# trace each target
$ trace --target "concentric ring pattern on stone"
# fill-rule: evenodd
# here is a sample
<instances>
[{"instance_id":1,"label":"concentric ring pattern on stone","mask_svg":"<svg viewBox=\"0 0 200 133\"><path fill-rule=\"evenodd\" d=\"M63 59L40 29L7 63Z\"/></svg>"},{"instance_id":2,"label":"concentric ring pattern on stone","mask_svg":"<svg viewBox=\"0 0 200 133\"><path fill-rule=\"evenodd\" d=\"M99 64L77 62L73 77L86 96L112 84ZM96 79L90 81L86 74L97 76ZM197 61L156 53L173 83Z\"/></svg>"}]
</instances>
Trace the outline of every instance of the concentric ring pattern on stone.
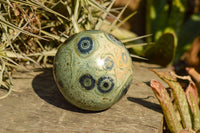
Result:
<instances>
[{"instance_id":1,"label":"concentric ring pattern on stone","mask_svg":"<svg viewBox=\"0 0 200 133\"><path fill-rule=\"evenodd\" d=\"M87 110L96 111L104 110L110 107L122 98L128 90L133 77L133 67L131 58L123 43L111 34L101 31L93 30L88 31L83 31L72 36L64 43L60 46L54 60L54 78L60 91L67 101L81 109Z\"/></svg>"}]
</instances>

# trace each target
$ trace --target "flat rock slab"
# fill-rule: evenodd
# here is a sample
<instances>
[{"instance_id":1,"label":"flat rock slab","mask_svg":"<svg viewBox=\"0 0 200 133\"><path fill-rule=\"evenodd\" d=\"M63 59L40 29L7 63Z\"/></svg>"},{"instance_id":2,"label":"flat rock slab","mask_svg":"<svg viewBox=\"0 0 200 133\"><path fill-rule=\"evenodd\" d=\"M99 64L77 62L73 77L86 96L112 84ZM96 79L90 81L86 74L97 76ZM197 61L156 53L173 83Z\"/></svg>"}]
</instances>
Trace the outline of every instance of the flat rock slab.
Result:
<instances>
[{"instance_id":1,"label":"flat rock slab","mask_svg":"<svg viewBox=\"0 0 200 133\"><path fill-rule=\"evenodd\" d=\"M134 63L134 79L128 92L121 100L109 109L101 112L90 112L81 110L73 106L67 102L58 90L54 81L52 73L52 69L47 69L43 71L33 72L17 72L13 74L14 90L7 98L0 100L0 133L21 133L25 132L36 133L75 133L96 133L100 132L129 133L158 133L162 132L162 127L163 117L161 108L151 89L148 85L151 79L156 79L160 80L154 73L149 70L149 68L160 69L158 66L144 63Z\"/></svg>"}]
</instances>

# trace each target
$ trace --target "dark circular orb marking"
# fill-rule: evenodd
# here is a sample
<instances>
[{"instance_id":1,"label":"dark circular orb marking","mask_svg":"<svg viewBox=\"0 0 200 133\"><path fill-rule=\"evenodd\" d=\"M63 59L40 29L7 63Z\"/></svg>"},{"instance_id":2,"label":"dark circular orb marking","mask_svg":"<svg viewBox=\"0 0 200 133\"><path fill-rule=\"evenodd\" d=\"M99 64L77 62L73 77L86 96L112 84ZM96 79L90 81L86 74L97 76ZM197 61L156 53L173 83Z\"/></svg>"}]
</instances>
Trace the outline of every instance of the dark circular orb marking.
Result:
<instances>
[{"instance_id":1,"label":"dark circular orb marking","mask_svg":"<svg viewBox=\"0 0 200 133\"><path fill-rule=\"evenodd\" d=\"M131 83L131 82L127 84L129 85L125 85L124 89L121 91L116 101L119 101L125 94L126 96L126 92L127 93L129 88L131 84Z\"/></svg>"},{"instance_id":2,"label":"dark circular orb marking","mask_svg":"<svg viewBox=\"0 0 200 133\"><path fill-rule=\"evenodd\" d=\"M111 34L108 33L108 36L111 41L121 46L124 46L124 44L117 38Z\"/></svg>"},{"instance_id":3,"label":"dark circular orb marking","mask_svg":"<svg viewBox=\"0 0 200 133\"><path fill-rule=\"evenodd\" d=\"M114 65L114 61L110 58L109 57L105 59L105 67L104 65L105 69L110 70L112 69Z\"/></svg>"},{"instance_id":4,"label":"dark circular orb marking","mask_svg":"<svg viewBox=\"0 0 200 133\"><path fill-rule=\"evenodd\" d=\"M122 91L120 95L119 100L127 93L130 86L130 83L129 85L125 87L123 91Z\"/></svg>"},{"instance_id":5,"label":"dark circular orb marking","mask_svg":"<svg viewBox=\"0 0 200 133\"><path fill-rule=\"evenodd\" d=\"M112 78L108 76L104 77L102 77L98 79L97 86L98 90L102 93L107 93L111 91L114 87L114 82Z\"/></svg>"},{"instance_id":6,"label":"dark circular orb marking","mask_svg":"<svg viewBox=\"0 0 200 133\"><path fill-rule=\"evenodd\" d=\"M94 78L89 74L85 74L81 76L79 80L79 82L83 88L84 87L86 90L90 90L94 88L95 86L95 82L96 82Z\"/></svg>"},{"instance_id":7,"label":"dark circular orb marking","mask_svg":"<svg viewBox=\"0 0 200 133\"><path fill-rule=\"evenodd\" d=\"M92 38L88 37L84 37L82 38L81 38L77 45L79 52L83 53L81 54L86 54L90 53L93 48L93 44L94 46Z\"/></svg>"}]
</instances>

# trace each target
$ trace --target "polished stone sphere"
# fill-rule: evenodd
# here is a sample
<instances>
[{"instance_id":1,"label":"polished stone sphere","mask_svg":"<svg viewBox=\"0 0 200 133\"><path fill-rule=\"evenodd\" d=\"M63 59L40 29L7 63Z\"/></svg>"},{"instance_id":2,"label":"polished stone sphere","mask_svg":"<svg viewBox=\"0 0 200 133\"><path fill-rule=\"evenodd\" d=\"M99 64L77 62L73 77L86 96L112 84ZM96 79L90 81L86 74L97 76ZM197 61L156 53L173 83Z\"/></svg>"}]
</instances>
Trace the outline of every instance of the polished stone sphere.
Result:
<instances>
[{"instance_id":1,"label":"polished stone sphere","mask_svg":"<svg viewBox=\"0 0 200 133\"><path fill-rule=\"evenodd\" d=\"M128 52L123 43L111 34L102 31L94 30L89 30L87 31L83 31L72 36L63 44L59 47L54 62L54 78L60 91L67 101L81 109L93 111L99 111L104 110L110 107L115 103L121 99L123 95L125 95L131 83L133 76L133 66L132 61Z\"/></svg>"}]
</instances>

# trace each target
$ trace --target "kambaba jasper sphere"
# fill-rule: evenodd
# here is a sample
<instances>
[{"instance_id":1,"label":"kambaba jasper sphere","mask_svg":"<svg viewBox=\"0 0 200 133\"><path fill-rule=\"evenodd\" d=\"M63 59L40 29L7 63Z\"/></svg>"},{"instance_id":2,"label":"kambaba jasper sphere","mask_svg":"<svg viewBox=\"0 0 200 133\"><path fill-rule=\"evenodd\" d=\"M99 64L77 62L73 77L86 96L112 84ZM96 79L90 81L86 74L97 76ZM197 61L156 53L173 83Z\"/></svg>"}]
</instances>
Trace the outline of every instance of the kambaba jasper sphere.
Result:
<instances>
[{"instance_id":1,"label":"kambaba jasper sphere","mask_svg":"<svg viewBox=\"0 0 200 133\"><path fill-rule=\"evenodd\" d=\"M54 60L54 78L60 91L67 101L81 109L93 111L99 111L104 110L110 107L115 103L121 99L126 93L131 83L133 76L133 66L132 61L128 52L123 43L111 34L102 31L94 30L88 31L83 31L72 36L63 44L59 48Z\"/></svg>"}]
</instances>

